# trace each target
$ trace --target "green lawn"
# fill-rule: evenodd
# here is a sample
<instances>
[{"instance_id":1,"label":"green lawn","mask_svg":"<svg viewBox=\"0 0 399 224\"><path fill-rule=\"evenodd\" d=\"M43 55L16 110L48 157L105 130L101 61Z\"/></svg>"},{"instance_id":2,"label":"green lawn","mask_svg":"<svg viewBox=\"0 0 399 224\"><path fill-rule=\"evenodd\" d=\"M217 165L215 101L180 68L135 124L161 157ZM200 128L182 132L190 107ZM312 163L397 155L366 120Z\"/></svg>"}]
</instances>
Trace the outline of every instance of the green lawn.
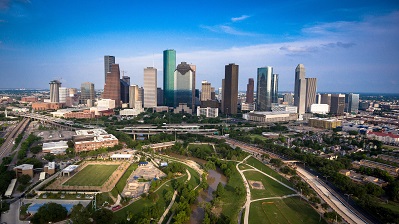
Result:
<instances>
[{"instance_id":1,"label":"green lawn","mask_svg":"<svg viewBox=\"0 0 399 224\"><path fill-rule=\"evenodd\" d=\"M255 171L245 171L244 174L247 180L260 181L262 182L265 189L255 189L251 188L251 198L252 200L261 198L270 197L277 197L296 193L277 182L259 172Z\"/></svg>"},{"instance_id":2,"label":"green lawn","mask_svg":"<svg viewBox=\"0 0 399 224\"><path fill-rule=\"evenodd\" d=\"M253 168L243 163L242 162L239 166L238 164L238 167L240 170L251 169Z\"/></svg>"},{"instance_id":3,"label":"green lawn","mask_svg":"<svg viewBox=\"0 0 399 224\"><path fill-rule=\"evenodd\" d=\"M124 174L122 176L114 188L112 189L111 194L115 197L117 197L118 192L122 192L125 186L126 186L126 182L129 177L134 170L137 169L138 165L138 164L134 163L136 164L131 164Z\"/></svg>"},{"instance_id":4,"label":"green lawn","mask_svg":"<svg viewBox=\"0 0 399 224\"><path fill-rule=\"evenodd\" d=\"M280 200L268 200L253 202L250 206L249 223L283 223L298 224L302 223L309 224L315 223L326 223L322 217L320 222L320 216L308 203L304 201L299 199L299 197L293 197Z\"/></svg>"},{"instance_id":5,"label":"green lawn","mask_svg":"<svg viewBox=\"0 0 399 224\"><path fill-rule=\"evenodd\" d=\"M225 192L221 198L222 204L222 214L230 218L232 224L233 223L237 223L237 220L239 212L243 205L245 201L246 194L245 191L245 187L242 179L240 174L239 173L236 169L234 169L225 187ZM236 191L236 187L240 187L243 190L241 195L238 195ZM236 162L230 162L228 163L232 163L236 166Z\"/></svg>"},{"instance_id":6,"label":"green lawn","mask_svg":"<svg viewBox=\"0 0 399 224\"><path fill-rule=\"evenodd\" d=\"M274 170L269 167L258 160L252 157L251 157L246 161L249 165L253 166L258 169L279 180L285 184L291 187L293 187L293 184L289 181L283 177Z\"/></svg>"},{"instance_id":7,"label":"green lawn","mask_svg":"<svg viewBox=\"0 0 399 224\"><path fill-rule=\"evenodd\" d=\"M67 181L64 185L75 186L102 186L112 174L119 166L120 165L88 165L79 172L73 175L73 177Z\"/></svg>"}]
</instances>

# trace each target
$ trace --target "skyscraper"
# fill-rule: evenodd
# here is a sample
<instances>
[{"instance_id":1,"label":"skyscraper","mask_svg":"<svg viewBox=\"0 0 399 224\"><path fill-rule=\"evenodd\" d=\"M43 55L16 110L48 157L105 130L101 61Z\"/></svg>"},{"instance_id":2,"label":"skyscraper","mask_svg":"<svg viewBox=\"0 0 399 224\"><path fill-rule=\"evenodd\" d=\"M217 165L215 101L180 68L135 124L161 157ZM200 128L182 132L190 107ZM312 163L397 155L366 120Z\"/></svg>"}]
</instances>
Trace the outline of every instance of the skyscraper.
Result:
<instances>
[{"instance_id":1,"label":"skyscraper","mask_svg":"<svg viewBox=\"0 0 399 224\"><path fill-rule=\"evenodd\" d=\"M230 64L225 66L225 76L223 88L223 108L222 106L223 113L228 114L237 114L238 92L238 84L239 66L233 63Z\"/></svg>"},{"instance_id":2,"label":"skyscraper","mask_svg":"<svg viewBox=\"0 0 399 224\"><path fill-rule=\"evenodd\" d=\"M307 112L310 112L311 105L316 103L316 99L317 83L317 79L315 78L306 78L306 98L305 107Z\"/></svg>"},{"instance_id":3,"label":"skyscraper","mask_svg":"<svg viewBox=\"0 0 399 224\"><path fill-rule=\"evenodd\" d=\"M294 105L298 107L298 112L299 114L303 114L305 113L306 93L306 85L305 72L305 68L303 64L298 64L298 65L295 70L295 79L294 98Z\"/></svg>"},{"instance_id":4,"label":"skyscraper","mask_svg":"<svg viewBox=\"0 0 399 224\"><path fill-rule=\"evenodd\" d=\"M111 72L112 65L115 64L115 57L113 56L105 55L104 58L104 72L105 72L104 76L104 80L106 81L106 77L108 72Z\"/></svg>"},{"instance_id":5,"label":"skyscraper","mask_svg":"<svg viewBox=\"0 0 399 224\"><path fill-rule=\"evenodd\" d=\"M144 69L144 107L147 108L152 108L157 106L157 69L152 67L148 67Z\"/></svg>"},{"instance_id":6,"label":"skyscraper","mask_svg":"<svg viewBox=\"0 0 399 224\"><path fill-rule=\"evenodd\" d=\"M66 103L67 98L69 95L69 89L66 87L59 87L59 102L62 103Z\"/></svg>"},{"instance_id":7,"label":"skyscraper","mask_svg":"<svg viewBox=\"0 0 399 224\"><path fill-rule=\"evenodd\" d=\"M201 97L201 101L204 101L211 100L211 83L207 82L205 79L204 81L202 81Z\"/></svg>"},{"instance_id":8,"label":"skyscraper","mask_svg":"<svg viewBox=\"0 0 399 224\"><path fill-rule=\"evenodd\" d=\"M358 114L359 102L359 94L355 94L351 93L349 94L345 94L345 112L352 113Z\"/></svg>"},{"instance_id":9,"label":"skyscraper","mask_svg":"<svg viewBox=\"0 0 399 224\"><path fill-rule=\"evenodd\" d=\"M121 102L120 93L120 75L119 64L113 64L112 67L111 72L108 72L106 78L105 87L104 85L103 99L110 99L115 100L115 105L116 107L120 107L120 100Z\"/></svg>"},{"instance_id":10,"label":"skyscraper","mask_svg":"<svg viewBox=\"0 0 399 224\"><path fill-rule=\"evenodd\" d=\"M253 78L249 78L247 86L246 97L246 103L253 103L254 99L254 80Z\"/></svg>"},{"instance_id":11,"label":"skyscraper","mask_svg":"<svg viewBox=\"0 0 399 224\"><path fill-rule=\"evenodd\" d=\"M157 105L160 106L164 105L163 100L164 96L163 98L163 92L162 88L157 88Z\"/></svg>"},{"instance_id":12,"label":"skyscraper","mask_svg":"<svg viewBox=\"0 0 399 224\"><path fill-rule=\"evenodd\" d=\"M284 93L283 101L285 102L289 105L294 105L294 98L292 93L286 93L285 95Z\"/></svg>"},{"instance_id":13,"label":"skyscraper","mask_svg":"<svg viewBox=\"0 0 399 224\"><path fill-rule=\"evenodd\" d=\"M187 103L187 106L191 108L193 111L195 108L195 78L194 73L195 73L191 66L185 62L181 62L177 67L174 73L174 97L175 101L174 103L174 107L178 107L180 102L181 103Z\"/></svg>"},{"instance_id":14,"label":"skyscraper","mask_svg":"<svg viewBox=\"0 0 399 224\"><path fill-rule=\"evenodd\" d=\"M270 111L271 109L271 104L273 103L277 103L278 101L278 76L277 74L273 74L273 68L269 66L265 67L259 68L257 70L257 93L256 91L257 99L257 109L261 111Z\"/></svg>"},{"instance_id":15,"label":"skyscraper","mask_svg":"<svg viewBox=\"0 0 399 224\"><path fill-rule=\"evenodd\" d=\"M163 51L163 81L164 99L164 103L166 106L173 107L174 105L174 74L176 67L176 51L174 50L167 50Z\"/></svg>"},{"instance_id":16,"label":"skyscraper","mask_svg":"<svg viewBox=\"0 0 399 224\"><path fill-rule=\"evenodd\" d=\"M49 83L50 85L50 102L54 102L58 103L59 101L59 89L61 86L61 82L57 80L54 80Z\"/></svg>"},{"instance_id":17,"label":"skyscraper","mask_svg":"<svg viewBox=\"0 0 399 224\"><path fill-rule=\"evenodd\" d=\"M124 75L122 79L120 79L120 93L121 101L124 103L129 103L129 91L130 81L130 77Z\"/></svg>"},{"instance_id":18,"label":"skyscraper","mask_svg":"<svg viewBox=\"0 0 399 224\"><path fill-rule=\"evenodd\" d=\"M342 115L344 113L345 103L345 95L343 94L332 94L331 97L331 102L330 113L338 115Z\"/></svg>"},{"instance_id":19,"label":"skyscraper","mask_svg":"<svg viewBox=\"0 0 399 224\"><path fill-rule=\"evenodd\" d=\"M131 85L129 88L129 108L137 109L141 109L142 107L142 103L139 98L139 89L138 85Z\"/></svg>"},{"instance_id":20,"label":"skyscraper","mask_svg":"<svg viewBox=\"0 0 399 224\"><path fill-rule=\"evenodd\" d=\"M95 91L94 84L90 82L85 82L81 84L81 92L80 103L83 104L87 104L87 100L91 100L93 102L95 99Z\"/></svg>"}]
</instances>

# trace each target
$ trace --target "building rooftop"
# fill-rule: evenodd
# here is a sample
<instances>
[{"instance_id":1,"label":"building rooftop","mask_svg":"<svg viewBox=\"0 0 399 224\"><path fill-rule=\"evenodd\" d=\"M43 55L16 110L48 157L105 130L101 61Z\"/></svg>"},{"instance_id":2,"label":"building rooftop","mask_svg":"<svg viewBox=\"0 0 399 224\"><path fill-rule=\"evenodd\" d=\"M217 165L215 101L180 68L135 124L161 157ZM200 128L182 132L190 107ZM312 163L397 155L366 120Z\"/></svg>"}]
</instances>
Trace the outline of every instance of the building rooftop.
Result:
<instances>
[{"instance_id":1,"label":"building rooftop","mask_svg":"<svg viewBox=\"0 0 399 224\"><path fill-rule=\"evenodd\" d=\"M15 169L28 170L33 169L33 165L31 164L22 164L13 168Z\"/></svg>"},{"instance_id":2,"label":"building rooftop","mask_svg":"<svg viewBox=\"0 0 399 224\"><path fill-rule=\"evenodd\" d=\"M78 135L100 135L107 134L107 132L103 129L91 129L87 130L77 130L76 133Z\"/></svg>"},{"instance_id":3,"label":"building rooftop","mask_svg":"<svg viewBox=\"0 0 399 224\"><path fill-rule=\"evenodd\" d=\"M64 172L68 173L73 171L80 166L76 165L69 165L69 166L63 169L62 172Z\"/></svg>"},{"instance_id":4,"label":"building rooftop","mask_svg":"<svg viewBox=\"0 0 399 224\"><path fill-rule=\"evenodd\" d=\"M66 148L64 149L68 148L67 141L60 141L58 142L51 142L43 143L43 147L44 151L45 149L58 148Z\"/></svg>"}]
</instances>

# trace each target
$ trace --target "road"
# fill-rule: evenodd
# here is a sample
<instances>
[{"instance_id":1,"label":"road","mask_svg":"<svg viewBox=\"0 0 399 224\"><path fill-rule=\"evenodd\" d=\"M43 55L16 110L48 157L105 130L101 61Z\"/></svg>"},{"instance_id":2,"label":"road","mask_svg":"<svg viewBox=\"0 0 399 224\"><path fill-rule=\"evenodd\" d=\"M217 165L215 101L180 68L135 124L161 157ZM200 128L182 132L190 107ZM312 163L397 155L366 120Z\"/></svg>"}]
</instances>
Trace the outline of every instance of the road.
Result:
<instances>
[{"instance_id":1,"label":"road","mask_svg":"<svg viewBox=\"0 0 399 224\"><path fill-rule=\"evenodd\" d=\"M13 128L11 132L7 137L5 141L1 147L0 148L0 162L2 158L8 156L10 152L11 152L14 145L14 141L18 136L19 134L23 132L29 122L29 119L26 118L21 121Z\"/></svg>"},{"instance_id":2,"label":"road","mask_svg":"<svg viewBox=\"0 0 399 224\"><path fill-rule=\"evenodd\" d=\"M310 185L319 195L321 197L339 214L340 214L343 219L349 223L373 223L366 218L358 211L352 207L344 200L342 200L338 193L337 193L327 185L322 185L315 175L312 174L301 168L298 168L297 171L301 174L300 176L306 180ZM263 149L235 140L227 138L222 138L229 144L236 147L240 147L244 151L248 152L252 154L269 154L271 158L278 158L285 162L285 159L278 155L270 152L264 151ZM209 137L215 137L214 135Z\"/></svg>"}]
</instances>

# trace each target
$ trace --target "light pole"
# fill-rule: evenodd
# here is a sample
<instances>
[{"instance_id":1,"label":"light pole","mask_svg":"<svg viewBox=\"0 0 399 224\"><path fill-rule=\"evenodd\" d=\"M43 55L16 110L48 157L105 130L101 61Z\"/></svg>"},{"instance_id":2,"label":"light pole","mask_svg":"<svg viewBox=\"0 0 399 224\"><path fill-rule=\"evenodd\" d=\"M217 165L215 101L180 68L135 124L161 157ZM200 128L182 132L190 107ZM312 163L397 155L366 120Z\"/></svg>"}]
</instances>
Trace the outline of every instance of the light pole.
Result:
<instances>
[{"instance_id":1,"label":"light pole","mask_svg":"<svg viewBox=\"0 0 399 224\"><path fill-rule=\"evenodd\" d=\"M343 194L347 196L347 203L349 203L349 196L352 196L354 194Z\"/></svg>"},{"instance_id":2,"label":"light pole","mask_svg":"<svg viewBox=\"0 0 399 224\"><path fill-rule=\"evenodd\" d=\"M326 175L322 176L326 178L326 183L328 179L328 177L331 177L327 175Z\"/></svg>"}]
</instances>

